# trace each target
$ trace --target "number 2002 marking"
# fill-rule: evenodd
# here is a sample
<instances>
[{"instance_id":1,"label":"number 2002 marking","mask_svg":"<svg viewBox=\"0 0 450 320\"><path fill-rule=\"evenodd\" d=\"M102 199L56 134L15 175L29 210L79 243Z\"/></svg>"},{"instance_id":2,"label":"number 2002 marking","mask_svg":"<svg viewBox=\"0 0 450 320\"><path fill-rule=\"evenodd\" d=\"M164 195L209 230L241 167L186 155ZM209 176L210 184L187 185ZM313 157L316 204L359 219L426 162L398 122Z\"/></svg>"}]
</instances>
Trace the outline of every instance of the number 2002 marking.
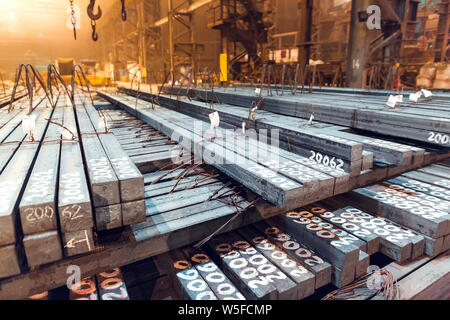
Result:
<instances>
[{"instance_id":1,"label":"number 2002 marking","mask_svg":"<svg viewBox=\"0 0 450 320\"><path fill-rule=\"evenodd\" d=\"M450 142L450 138L449 135L438 133L433 132L429 132L429 136L428 141L433 142L440 144L447 144Z\"/></svg>"},{"instance_id":2,"label":"number 2002 marking","mask_svg":"<svg viewBox=\"0 0 450 320\"><path fill-rule=\"evenodd\" d=\"M321 163L334 169L342 169L343 164L344 166L344 161L340 159L336 159L335 157L330 158L329 156L325 155L325 156L318 152L316 153L317 152L311 150L312 156L308 159ZM336 162L335 160L337 160L337 164Z\"/></svg>"}]
</instances>

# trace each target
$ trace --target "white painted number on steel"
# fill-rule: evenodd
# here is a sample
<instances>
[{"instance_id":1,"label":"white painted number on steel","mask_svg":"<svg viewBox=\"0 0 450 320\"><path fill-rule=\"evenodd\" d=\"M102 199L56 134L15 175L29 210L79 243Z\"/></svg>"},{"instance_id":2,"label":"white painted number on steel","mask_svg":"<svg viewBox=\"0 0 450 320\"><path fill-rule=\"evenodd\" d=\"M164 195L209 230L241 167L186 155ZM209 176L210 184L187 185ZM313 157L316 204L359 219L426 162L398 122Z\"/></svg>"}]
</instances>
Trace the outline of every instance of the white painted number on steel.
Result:
<instances>
[{"instance_id":1,"label":"white painted number on steel","mask_svg":"<svg viewBox=\"0 0 450 320\"><path fill-rule=\"evenodd\" d=\"M342 159L336 159L335 157L331 157L331 158L327 155L322 155L321 153L310 150L311 154L312 154L309 159L322 164L326 166L330 167L333 169L342 169L344 162Z\"/></svg>"},{"instance_id":2,"label":"white painted number on steel","mask_svg":"<svg viewBox=\"0 0 450 320\"><path fill-rule=\"evenodd\" d=\"M445 145L449 143L450 142L450 138L449 135L439 133L431 132L430 131L428 141L436 143Z\"/></svg>"}]
</instances>

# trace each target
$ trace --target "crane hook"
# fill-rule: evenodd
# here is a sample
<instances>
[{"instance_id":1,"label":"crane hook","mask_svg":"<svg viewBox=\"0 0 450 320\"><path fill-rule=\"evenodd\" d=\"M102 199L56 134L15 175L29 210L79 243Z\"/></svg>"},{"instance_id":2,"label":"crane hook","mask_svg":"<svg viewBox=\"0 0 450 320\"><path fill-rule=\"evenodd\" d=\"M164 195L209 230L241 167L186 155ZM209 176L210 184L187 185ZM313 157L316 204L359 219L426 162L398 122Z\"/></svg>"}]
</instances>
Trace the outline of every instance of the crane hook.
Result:
<instances>
[{"instance_id":1,"label":"crane hook","mask_svg":"<svg viewBox=\"0 0 450 320\"><path fill-rule=\"evenodd\" d=\"M91 20L92 32L92 40L96 42L98 39L98 34L96 30L96 22L95 20Z\"/></svg>"},{"instance_id":2,"label":"crane hook","mask_svg":"<svg viewBox=\"0 0 450 320\"><path fill-rule=\"evenodd\" d=\"M99 5L98 6L98 13L96 14L93 12L96 0L90 0L90 3L87 8L87 13L91 20L96 20L100 19L102 15L102 11Z\"/></svg>"},{"instance_id":3,"label":"crane hook","mask_svg":"<svg viewBox=\"0 0 450 320\"><path fill-rule=\"evenodd\" d=\"M98 39L98 34L95 29L94 31L93 29L92 34L92 40L96 42Z\"/></svg>"}]
</instances>

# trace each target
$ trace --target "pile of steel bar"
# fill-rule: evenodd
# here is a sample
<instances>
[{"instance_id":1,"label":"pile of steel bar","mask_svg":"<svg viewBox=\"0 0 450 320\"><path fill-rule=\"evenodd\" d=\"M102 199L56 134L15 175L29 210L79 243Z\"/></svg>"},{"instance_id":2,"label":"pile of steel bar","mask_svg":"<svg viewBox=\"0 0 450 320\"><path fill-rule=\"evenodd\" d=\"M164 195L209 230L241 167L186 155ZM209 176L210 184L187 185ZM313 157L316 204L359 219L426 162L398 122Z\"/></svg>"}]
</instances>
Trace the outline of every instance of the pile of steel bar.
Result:
<instances>
[{"instance_id":1,"label":"pile of steel bar","mask_svg":"<svg viewBox=\"0 0 450 320\"><path fill-rule=\"evenodd\" d=\"M304 93L308 92L319 93L328 93L347 94L358 95L381 96L386 97L390 95L397 95L399 91L395 90L372 89L362 88L337 87L325 86L308 86L310 85L303 86L299 85L295 86L286 84L283 86L279 84L272 84L271 86L272 94L289 95L293 93ZM434 97L441 98L450 98L449 90L442 90L434 89L432 93ZM261 84L250 85L247 83L233 83L233 87L242 88L251 88L254 90L257 88L261 88ZM407 96L412 93L416 93L418 91L404 90L399 93L407 95ZM265 83L263 87L266 91L270 87Z\"/></svg>"},{"instance_id":2,"label":"pile of steel bar","mask_svg":"<svg viewBox=\"0 0 450 320\"><path fill-rule=\"evenodd\" d=\"M223 126L241 127L244 121L249 129L264 130L279 129L280 143L281 147L308 158L321 161L319 163L341 168L352 176L358 175L367 170L373 168L373 162L383 163L389 166L395 166L399 169L409 170L429 163L436 160L424 159L424 148L422 143L411 141L398 140L394 141L385 137L379 138L366 134L351 134L349 128L317 122L310 124L305 120L294 117L281 115L263 110L257 111L255 120L249 121L249 112L239 107L221 104L215 104L213 110L218 112ZM193 117L204 119L212 112L209 106L197 101L173 96L157 96L141 91L138 96L150 101L157 99L165 107L173 109ZM435 147L444 157L449 155L448 149L440 147ZM128 94L137 95L136 90L122 89ZM434 146L427 145L428 150ZM362 155L360 149L362 144Z\"/></svg>"},{"instance_id":3,"label":"pile of steel bar","mask_svg":"<svg viewBox=\"0 0 450 320\"><path fill-rule=\"evenodd\" d=\"M124 229L112 230L105 234L99 233L95 241L95 251L85 255L67 258L7 279L0 280L0 298L23 298L65 285L67 278L67 266L79 265L87 282L94 283L104 271L189 245L190 247L169 253L173 262L182 257L187 264L176 264L185 275L176 276L183 296L191 299L254 298L304 298L313 296L317 290L331 283L341 288L366 271L370 256L378 252L395 261L385 267L397 271L398 279L406 286L411 282L412 270L423 273L421 269L435 263L441 268L427 284L441 280L445 275L445 261L439 253L449 249L450 237L443 235L442 227L437 227L439 238L422 233L418 225L401 223L392 216L378 217L373 209L385 205L382 201L370 208L363 208L352 201L353 193L316 202L300 204L296 210L288 212L259 198L254 194L234 180L205 164L196 165L189 161L192 156L181 149L186 145L176 143L159 131L160 127L150 126L124 111L98 101L95 108L101 111L98 121L91 121L98 136L104 135L101 113L108 119L109 133L114 135L129 157L144 174L146 221ZM443 161L436 165L405 173L401 177L417 181L413 186L426 195L424 182L446 190L429 188L430 195L439 198L446 194L449 185L436 174L449 162ZM370 179L362 174L349 179L349 190L374 182L393 185L396 192L403 181L388 180L405 170L394 170L396 166L382 165L375 160ZM136 109L136 97L114 96L124 102L117 104L138 117L142 111L156 114L168 123L172 121L185 130L188 117L167 117L165 109L138 100ZM442 150L422 148L421 165L448 157ZM193 250L192 245L217 231L218 235L197 250ZM195 274L196 285L201 282L206 292L192 292L190 282ZM367 289L363 299L383 298L371 289ZM182 151L183 157L180 165L171 160ZM87 111L91 103L80 96L81 103ZM75 112L78 120L83 117L76 104ZM261 282L255 288L255 271ZM431 203L421 205L429 213ZM77 289L73 298L90 298L79 296ZM411 168L417 165L411 155ZM234 147L235 155L243 151ZM24 289L19 292L13 289L18 286ZM406 188L413 189L409 180ZM95 287L97 297L100 288ZM121 295L117 291L110 296ZM242 264L248 265L241 271Z\"/></svg>"},{"instance_id":4,"label":"pile of steel bar","mask_svg":"<svg viewBox=\"0 0 450 320\"><path fill-rule=\"evenodd\" d=\"M33 101L31 118L35 117L34 123L29 124L33 129L26 129L24 121L29 112L28 108L22 108L30 103L27 99L20 101L10 112L1 110L0 138L0 278L16 275L33 268L69 257L93 251L95 247L94 240L94 232L121 227L145 220L144 178L113 135L98 129L101 122L97 111L84 95L76 95L74 105L67 96L60 94L54 106L43 100L44 96L37 96Z\"/></svg>"},{"instance_id":5,"label":"pile of steel bar","mask_svg":"<svg viewBox=\"0 0 450 320\"><path fill-rule=\"evenodd\" d=\"M217 282L206 272L224 273L216 279L226 287L229 278L236 287L232 289L236 299L241 294L247 299L300 299L312 295L315 290L331 282L339 288L351 283L367 271L370 256L379 252L394 260L386 268L396 276L400 289L400 299L419 297L427 287L446 279L449 269L450 236L448 232L449 215L442 213L436 225L444 226L438 229L425 220L437 214L437 203L444 207L450 191L448 180L450 169L448 161L405 174L397 178L386 181L382 184L408 193L418 201L423 200L421 204L411 205L413 209L406 213L404 205L395 210L395 202L385 200L391 193L375 198L366 211L362 209L366 203L351 193L302 208L214 238L205 247L205 252L188 248L170 253L179 285L184 297L192 300L225 298L217 287ZM416 277L406 277L411 271L433 260L425 270L431 273L433 263L439 265L441 269L432 271L432 276L420 271L421 277L426 277L426 281ZM359 299L383 298L374 288L365 288ZM387 215L378 215L377 208L391 204L391 210L386 210ZM193 290L192 282L203 282L202 290ZM422 212L423 222L416 218L418 212ZM416 281L420 285L413 290L411 286Z\"/></svg>"},{"instance_id":6,"label":"pile of steel bar","mask_svg":"<svg viewBox=\"0 0 450 320\"><path fill-rule=\"evenodd\" d=\"M223 231L229 230L279 214L282 210L260 199L225 176L205 165L195 166L189 164L175 165L172 161L171 148L178 147L166 137L123 111L99 105L109 122L109 130L118 140L133 162L143 168L145 185L145 205L146 221L124 229L111 230L107 233L99 233L94 240L95 250L88 254L67 258L4 280L0 280L0 298L21 298L42 292L43 288L55 288L66 284L67 276L67 267L71 265L79 265L85 276L97 274L114 266L122 266L148 257L153 256L202 240L233 218ZM150 133L151 138L141 141L142 134ZM15 286L20 286L22 290L14 290Z\"/></svg>"},{"instance_id":7,"label":"pile of steel bar","mask_svg":"<svg viewBox=\"0 0 450 320\"><path fill-rule=\"evenodd\" d=\"M291 209L339 194L423 165L425 161L425 149L414 146L349 134L353 140L332 136L336 131L305 130L303 136L314 137L310 140L317 142L314 148L321 148L322 152L334 146L336 153L347 154L348 160L353 156L358 159L360 168L358 174L351 175L338 166L331 166L331 160L336 161L332 154L323 156L321 152L311 151L315 155L320 155L320 162L313 155L308 158L294 151L254 142L249 135L242 135L238 129L233 134L238 143L224 143L222 139L212 140L203 139L208 135L209 125L201 115L196 118L190 115L200 115L202 107L204 114L212 113L210 109L201 106L201 103L195 105L194 111L186 111L194 104L185 100L159 96L158 101L165 106L172 104L169 108L160 107L144 101L123 95L99 94L122 107L163 132L178 139L182 137L182 145L189 150L201 150L201 154L214 153L214 157L203 159L207 162L269 201L285 209ZM215 128L215 134L222 138L228 138L226 128L237 128L225 118L221 123L223 128ZM275 160L261 152L251 152L249 145L269 150L278 156ZM441 158L449 157L448 150L443 150L439 156L434 151L429 154ZM375 153L378 160L375 167L370 167ZM373 148L363 154L363 147L370 144ZM242 156L243 161L217 161L224 159L239 160ZM189 115L184 115L171 108L181 110ZM393 162L379 163L387 158ZM367 168L361 172L363 162ZM320 140L325 146L318 147ZM356 138L362 142L355 142ZM326 157L327 161L322 161Z\"/></svg>"},{"instance_id":8,"label":"pile of steel bar","mask_svg":"<svg viewBox=\"0 0 450 320\"><path fill-rule=\"evenodd\" d=\"M213 242L216 247L211 253L193 252L187 248L170 253L175 276L174 295L186 300L261 300L289 299L294 300L314 297L318 300L324 296L314 288L319 274L330 276L330 264L294 240L289 240L289 246L297 246L297 255L290 249L285 249L277 245L278 240L263 236L252 226L220 237ZM422 299L449 299L448 292L439 288L449 285L448 275L450 272L450 250L435 257L423 256L404 263L390 262L379 271L387 271L395 277L395 294L392 298L397 300ZM343 293L337 293L333 298L339 300L388 300L388 293L380 292L375 288L366 285ZM251 241L244 235L248 232L256 237ZM288 235L281 231L279 235L284 238ZM326 290L331 291L333 287L325 286ZM269 230L280 231L272 226Z\"/></svg>"},{"instance_id":9,"label":"pile of steel bar","mask_svg":"<svg viewBox=\"0 0 450 320\"><path fill-rule=\"evenodd\" d=\"M252 226L241 229L236 232L228 234L235 242L224 240L218 245L219 255L201 249L195 250L189 247L178 249L157 257L143 260L120 268L106 269L84 278L79 283L72 283L70 288L65 286L45 291L26 298L30 300L176 300L251 300L260 298L273 299L290 299L295 300L307 298L321 299L330 285L323 285L330 277L332 266L311 251L301 246L296 255L292 247L289 251L276 245L277 238L262 236L256 227ZM397 292L396 299L449 299L448 292L441 290L442 284L448 284L450 251L431 258L425 256L403 263L391 262L382 267L381 271L389 272L397 278ZM386 296L375 288L366 286L336 294L333 299L344 300L386 300ZM260 270L264 272L257 280L249 275ZM246 267L239 273L240 266L246 263ZM270 284L265 284L264 279L270 279Z\"/></svg>"},{"instance_id":10,"label":"pile of steel bar","mask_svg":"<svg viewBox=\"0 0 450 320\"><path fill-rule=\"evenodd\" d=\"M282 95L270 94L264 90L255 95L255 88L217 88L213 90L205 87L205 89L197 88L191 89L189 93L201 100L219 102L249 108L252 102L256 102L261 98L260 109L275 113L307 119L313 114L316 120L391 136L406 138L446 147L450 146L450 99L446 96L438 96L430 100L420 100L416 103L409 102L408 95L404 96L401 103L394 109L387 106L388 96L373 96L362 94L323 92L315 92L295 95L289 94ZM187 93L187 89L174 88L165 86L165 91L174 94L180 92L180 94Z\"/></svg>"}]
</instances>

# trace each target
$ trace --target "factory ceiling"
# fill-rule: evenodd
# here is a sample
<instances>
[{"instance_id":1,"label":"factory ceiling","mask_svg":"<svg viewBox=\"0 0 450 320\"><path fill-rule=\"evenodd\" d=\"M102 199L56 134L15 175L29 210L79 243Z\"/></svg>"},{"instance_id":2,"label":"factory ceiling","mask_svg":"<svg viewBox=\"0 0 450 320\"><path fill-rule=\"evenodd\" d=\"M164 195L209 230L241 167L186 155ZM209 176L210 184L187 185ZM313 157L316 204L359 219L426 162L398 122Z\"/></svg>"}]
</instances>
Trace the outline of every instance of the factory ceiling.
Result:
<instances>
[{"instance_id":1,"label":"factory ceiling","mask_svg":"<svg viewBox=\"0 0 450 320\"><path fill-rule=\"evenodd\" d=\"M34 41L39 39L52 40L64 40L70 37L72 31L66 27L66 23L70 15L70 0L0 0L0 41L15 42L23 42ZM81 12L81 33L88 33L90 24L86 12L89 0L74 0L74 4L80 8ZM114 1L109 0L107 1L96 1L100 4L104 14L108 13L108 11L114 3Z\"/></svg>"},{"instance_id":2,"label":"factory ceiling","mask_svg":"<svg viewBox=\"0 0 450 320\"><path fill-rule=\"evenodd\" d=\"M77 6L76 10L80 15L80 28L77 32L77 41L74 40L73 29L70 21L71 13L69 0L0 0L0 71L7 76L13 73L20 63L32 63L41 69L49 63L53 63L57 57L72 57L76 59L94 58L98 50L100 44L92 42L90 21L86 11L90 0L74 0L74 5ZM104 16L109 14L114 1L108 0L97 0L96 3L100 5Z\"/></svg>"}]
</instances>

